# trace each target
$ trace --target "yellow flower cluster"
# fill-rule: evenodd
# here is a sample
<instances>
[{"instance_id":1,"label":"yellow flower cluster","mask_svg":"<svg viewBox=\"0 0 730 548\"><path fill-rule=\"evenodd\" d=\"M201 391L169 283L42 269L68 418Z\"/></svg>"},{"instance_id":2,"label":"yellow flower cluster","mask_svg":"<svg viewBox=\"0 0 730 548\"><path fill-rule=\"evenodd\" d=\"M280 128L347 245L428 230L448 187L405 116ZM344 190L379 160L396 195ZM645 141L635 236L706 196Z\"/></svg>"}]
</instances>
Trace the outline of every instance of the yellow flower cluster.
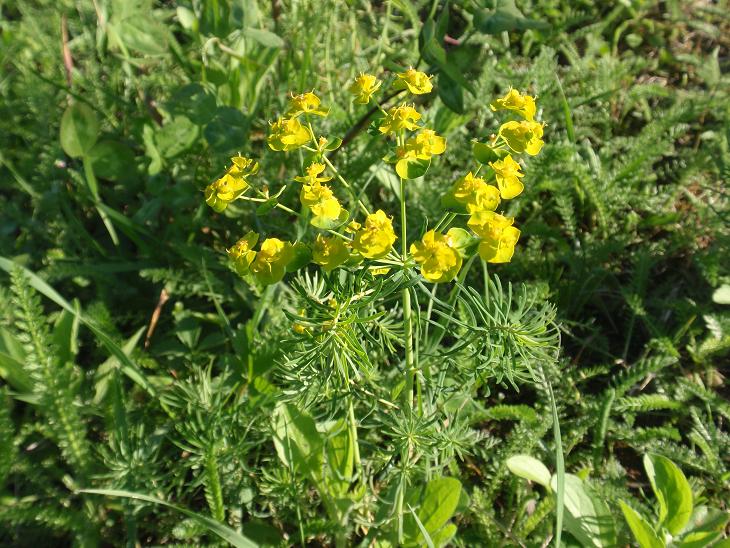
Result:
<instances>
[{"instance_id":1,"label":"yellow flower cluster","mask_svg":"<svg viewBox=\"0 0 730 548\"><path fill-rule=\"evenodd\" d=\"M223 176L206 187L205 192L205 197L206 203L216 211L221 213L229 204L240 196L249 188L248 177L257 173L259 169L259 164L253 160L240 156L236 156L231 159L232 164Z\"/></svg>"},{"instance_id":2,"label":"yellow flower cluster","mask_svg":"<svg viewBox=\"0 0 730 548\"><path fill-rule=\"evenodd\" d=\"M410 250L414 260L419 264L421 273L426 280L433 283L439 283L451 281L456 277L462 265L462 257L460 252L457 248L455 240L452 235L453 228L446 234L440 234L432 230L427 231L420 242L411 243Z\"/></svg>"},{"instance_id":3,"label":"yellow flower cluster","mask_svg":"<svg viewBox=\"0 0 730 548\"><path fill-rule=\"evenodd\" d=\"M517 121L513 120L503 123L499 129L496 145L487 147L495 159L487 162L494 177L496 187L488 184L484 179L475 177L471 172L456 182L452 188L452 196L455 201L464 205L470 216L468 226L480 239L478 253L483 260L493 263L502 263L511 261L520 232L513 224L515 220L494 212L502 200L510 200L523 192L524 186L521 180L524 176L519 163L512 157L512 153L526 153L533 156L539 153L544 143L542 139L544 123L535 121L536 109L535 98L510 88L505 96L494 101L490 106L493 111L506 110L517 114L524 119Z\"/></svg>"},{"instance_id":4,"label":"yellow flower cluster","mask_svg":"<svg viewBox=\"0 0 730 548\"><path fill-rule=\"evenodd\" d=\"M253 232L249 232L228 250L228 255L237 273L242 276L251 274L264 285L275 283L281 280L286 272L286 268L294 258L294 251L291 243L282 241L276 238L269 238L263 241L258 252L254 251L253 248L258 240L258 235Z\"/></svg>"},{"instance_id":5,"label":"yellow flower cluster","mask_svg":"<svg viewBox=\"0 0 730 548\"><path fill-rule=\"evenodd\" d=\"M301 186L298 194L303 211L311 213L310 224L326 232L317 233L310 246L267 237L255 251L259 236L250 231L227 251L236 273L267 285L281 281L288 269L294 270L311 261L328 273L341 266L357 267L364 261L376 261L362 265L373 275L386 274L401 261L404 269L415 263L424 279L432 283L450 282L456 278L470 249L475 247L481 259L493 263L510 262L520 235L513 219L496 212L503 201L515 198L524 191L522 166L513 156L522 153L534 155L542 149L544 124L535 120L537 109L535 98L510 88L505 96L489 104L492 110L513 112L522 119L504 122L490 144L478 144L484 153L475 153L479 167L454 181L445 202L457 210L446 226L460 213L469 215L466 225L472 232L459 228L430 230L407 248L404 242L402 256L392 250L397 239L391 217L380 208L371 214L326 156L340 144L315 135L309 116L328 116L315 92L291 94L285 116L272 123L267 141L273 151L290 151L302 147L311 154L303 175L293 177ZM402 103L381 111L383 116L377 127L382 135L393 136L395 143L385 161L393 164L402 181L423 177L433 158L446 152L446 139L433 130L420 125L421 115L412 104ZM247 178L258 171L259 164L237 155L224 175L205 189L206 202L218 212L237 198L261 202L296 213L277 201L284 189L271 198L266 190L253 189L260 197L242 196L250 186ZM417 95L432 92L431 76L411 68L396 75L393 87ZM369 104L383 83L373 75L361 73L349 88L355 104ZM328 170L338 179L344 189L366 214L361 225L345 208L335 193Z\"/></svg>"}]
</instances>

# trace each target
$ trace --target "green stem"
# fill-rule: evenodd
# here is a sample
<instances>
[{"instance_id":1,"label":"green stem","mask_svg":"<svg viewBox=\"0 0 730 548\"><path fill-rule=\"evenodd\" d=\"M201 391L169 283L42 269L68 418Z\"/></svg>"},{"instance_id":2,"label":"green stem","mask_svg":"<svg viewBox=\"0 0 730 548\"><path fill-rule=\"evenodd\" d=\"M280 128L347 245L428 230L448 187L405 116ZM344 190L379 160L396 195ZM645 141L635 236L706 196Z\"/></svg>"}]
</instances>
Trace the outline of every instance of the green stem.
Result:
<instances>
[{"instance_id":1,"label":"green stem","mask_svg":"<svg viewBox=\"0 0 730 548\"><path fill-rule=\"evenodd\" d=\"M357 197L352 186L345 180L336 168L326 156L322 153L322 159L325 163L333 172L337 178L349 192L351 195L352 199L356 201L361 210L365 215L369 215L369 211L365 204L363 203L361 199Z\"/></svg>"},{"instance_id":2,"label":"green stem","mask_svg":"<svg viewBox=\"0 0 730 548\"><path fill-rule=\"evenodd\" d=\"M413 329L412 320L411 297L409 288L403 288L402 293L403 319L405 353L406 385L405 392L407 400L406 404L409 410L412 410L413 404L413 390L415 374L415 370L413 354ZM408 250L407 241L407 224L405 190L405 180L401 178L400 183L401 217L401 246L404 272L406 268Z\"/></svg>"}]
</instances>

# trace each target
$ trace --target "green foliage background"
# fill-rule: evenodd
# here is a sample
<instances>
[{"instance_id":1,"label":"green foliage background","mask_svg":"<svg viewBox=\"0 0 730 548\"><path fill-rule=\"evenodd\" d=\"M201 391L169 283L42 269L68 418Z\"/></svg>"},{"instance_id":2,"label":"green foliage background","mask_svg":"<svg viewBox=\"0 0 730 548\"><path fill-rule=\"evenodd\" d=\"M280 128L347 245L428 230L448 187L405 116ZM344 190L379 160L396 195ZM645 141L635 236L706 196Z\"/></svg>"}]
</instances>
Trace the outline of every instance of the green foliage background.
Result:
<instances>
[{"instance_id":1,"label":"green foliage background","mask_svg":"<svg viewBox=\"0 0 730 548\"><path fill-rule=\"evenodd\" d=\"M729 283L730 79L727 74L730 20L727 2L629 1L617 3L561 0L498 2L218 0L168 1L134 0L19 0L0 3L0 264L0 278L0 543L14 545L218 543L200 522L161 506L77 493L82 488L123 489L169 501L233 527L262 545L323 544L337 531L313 490L280 464L273 445L270 418L278 399L311 408L319 394L338 395L325 374L335 355L383 362L337 340L323 350L304 347L290 333L303 296L331 292L313 273L259 292L230 272L223 251L247 230L297 239L307 227L279 214L257 215L248 207L235 205L218 215L205 205L201 191L238 151L258 158L272 189L301 169L302 156L274 154L265 146L266 124L285 109L287 93L315 89L332 112L323 126L329 136L348 136L336 159L346 177L368 184L371 203L395 211L397 179L379 163L385 152L344 90L360 70L379 74L417 64L435 75L437 91L419 105L430 125L448 138L449 154L433 165L424 183L413 183L408 208L413 233L440 213L440 196L471 162L471 139L486 139L499 124L487 104L511 86L534 93L547 125L543 153L526 164L525 192L509 206L524 232L512 263L491 270L545 314L556 314L563 351L542 373L554 386L567 470L585 474L611 506L624 541L630 539L615 501L632 497L637 508L650 512L640 456L648 450L669 457L685 471L700 499L727 511L730 476L730 405L725 381L730 345ZM360 394L362 448L385 486L393 472L378 448L421 432L424 446L447 458L432 471L459 478L469 496L457 508L455 546L538 545L552 534L554 500L509 474L503 462L516 453L533 454L555 470L549 393L528 377L541 355L478 362L469 352L484 337L482 327L465 325L445 338L452 374L432 381L447 396L466 383L473 389L463 401L444 397L449 429L370 414L375 402ZM374 331L373 347L397 347L395 317L385 314ZM481 307L482 272L473 269L461 306ZM80 128L81 137L61 134L62 117L72 103L66 124ZM334 402L312 407L318 420L332 418ZM367 500L357 519L373 518L379 501ZM368 531L356 528L351 543L365 539Z\"/></svg>"}]
</instances>

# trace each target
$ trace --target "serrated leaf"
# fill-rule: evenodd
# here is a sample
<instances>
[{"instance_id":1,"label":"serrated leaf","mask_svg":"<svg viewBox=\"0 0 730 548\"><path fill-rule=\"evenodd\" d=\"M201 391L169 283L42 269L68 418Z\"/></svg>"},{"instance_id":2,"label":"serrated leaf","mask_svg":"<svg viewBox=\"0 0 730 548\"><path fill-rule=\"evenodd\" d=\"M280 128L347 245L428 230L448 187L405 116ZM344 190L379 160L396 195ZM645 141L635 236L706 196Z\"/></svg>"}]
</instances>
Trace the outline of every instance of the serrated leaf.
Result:
<instances>
[{"instance_id":1,"label":"serrated leaf","mask_svg":"<svg viewBox=\"0 0 730 548\"><path fill-rule=\"evenodd\" d=\"M89 152L96 142L99 134L99 123L96 113L88 105L77 102L69 106L64 113L61 119L60 130L60 139L63 150L71 157L76 158L84 156Z\"/></svg>"}]
</instances>

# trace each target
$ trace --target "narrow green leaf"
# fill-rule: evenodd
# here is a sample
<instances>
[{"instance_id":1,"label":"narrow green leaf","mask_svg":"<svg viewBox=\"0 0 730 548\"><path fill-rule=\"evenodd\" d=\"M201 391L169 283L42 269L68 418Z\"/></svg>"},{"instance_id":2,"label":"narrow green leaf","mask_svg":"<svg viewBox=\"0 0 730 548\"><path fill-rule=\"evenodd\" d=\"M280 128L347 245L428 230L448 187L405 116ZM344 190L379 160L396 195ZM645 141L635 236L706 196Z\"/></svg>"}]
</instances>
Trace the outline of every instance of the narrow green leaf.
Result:
<instances>
[{"instance_id":1,"label":"narrow green leaf","mask_svg":"<svg viewBox=\"0 0 730 548\"><path fill-rule=\"evenodd\" d=\"M187 516L194 520L211 532L217 535L237 548L256 548L258 545L243 535L207 516L202 515L185 508L150 496L122 490L92 489L81 489L79 493L96 494L111 497L118 497L142 501L167 507Z\"/></svg>"}]
</instances>

